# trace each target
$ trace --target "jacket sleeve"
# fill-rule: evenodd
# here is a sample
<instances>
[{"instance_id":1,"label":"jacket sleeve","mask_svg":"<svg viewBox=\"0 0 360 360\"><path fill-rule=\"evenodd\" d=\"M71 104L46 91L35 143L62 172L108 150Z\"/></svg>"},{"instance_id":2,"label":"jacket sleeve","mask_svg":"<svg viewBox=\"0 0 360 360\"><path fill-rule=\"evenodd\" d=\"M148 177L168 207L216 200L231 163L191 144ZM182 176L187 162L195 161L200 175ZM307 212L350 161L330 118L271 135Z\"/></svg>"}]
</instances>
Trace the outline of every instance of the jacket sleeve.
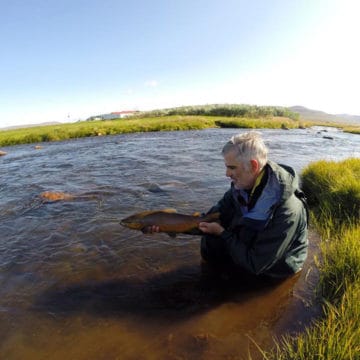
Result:
<instances>
[{"instance_id":1,"label":"jacket sleeve","mask_svg":"<svg viewBox=\"0 0 360 360\"><path fill-rule=\"evenodd\" d=\"M279 206L274 210L272 218L268 222L268 224L264 227L260 225L257 229L255 221L248 223L245 221L232 231L226 230L221 234L222 240L226 242L226 246L230 255L235 263L250 272L256 274L261 274L267 272L278 260L283 258L293 239L298 228L299 218L303 212L301 203L297 201L297 206L286 206L286 203Z\"/></svg>"},{"instance_id":2,"label":"jacket sleeve","mask_svg":"<svg viewBox=\"0 0 360 360\"><path fill-rule=\"evenodd\" d=\"M232 194L231 190L228 190L224 195L222 199L215 205L205 214L208 214L218 212L220 212L220 221L221 225L225 228L228 228L235 213L234 202L233 204Z\"/></svg>"}]
</instances>

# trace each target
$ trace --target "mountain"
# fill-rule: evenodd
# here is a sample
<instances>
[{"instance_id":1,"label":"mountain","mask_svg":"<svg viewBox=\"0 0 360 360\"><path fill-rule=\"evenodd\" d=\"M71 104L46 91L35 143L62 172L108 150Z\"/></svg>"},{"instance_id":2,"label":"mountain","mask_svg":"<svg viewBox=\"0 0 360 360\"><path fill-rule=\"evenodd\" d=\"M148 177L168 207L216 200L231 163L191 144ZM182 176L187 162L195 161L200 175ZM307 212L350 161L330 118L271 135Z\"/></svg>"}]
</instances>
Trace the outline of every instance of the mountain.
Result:
<instances>
[{"instance_id":1,"label":"mountain","mask_svg":"<svg viewBox=\"0 0 360 360\"><path fill-rule=\"evenodd\" d=\"M307 120L314 120L334 122L352 124L360 125L360 115L338 114L329 114L322 111L314 110L301 106L293 106L288 108L294 112L300 114L300 119Z\"/></svg>"}]
</instances>

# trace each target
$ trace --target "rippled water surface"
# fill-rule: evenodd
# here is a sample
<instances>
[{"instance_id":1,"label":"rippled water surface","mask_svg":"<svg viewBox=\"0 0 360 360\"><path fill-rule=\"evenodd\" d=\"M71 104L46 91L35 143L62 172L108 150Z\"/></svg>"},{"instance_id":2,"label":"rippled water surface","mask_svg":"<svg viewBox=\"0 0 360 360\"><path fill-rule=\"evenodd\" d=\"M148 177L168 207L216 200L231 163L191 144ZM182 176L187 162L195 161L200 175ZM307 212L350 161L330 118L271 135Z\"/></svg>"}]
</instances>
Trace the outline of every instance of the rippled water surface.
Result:
<instances>
[{"instance_id":1,"label":"rippled water surface","mask_svg":"<svg viewBox=\"0 0 360 360\"><path fill-rule=\"evenodd\" d=\"M44 143L42 149L35 149L34 144L3 148L8 154L0 159L0 359L217 359L221 358L242 359L251 348L256 359L254 341L264 347L271 345L272 336L300 328L314 314L313 291L316 275L311 255L302 275L277 284L254 283L248 279L234 279L221 275L208 274L200 269L199 236L181 235L174 239L165 234L147 235L121 227L118 220L135 212L149 209L176 208L179 212L191 214L195 211L205 211L220 198L229 185L220 153L222 146L238 130L230 129L214 129L200 131L148 133L82 139L55 143ZM288 131L272 130L261 131L270 149L270 158L293 166L299 171L311 161L319 159L340 159L359 155L360 137L334 130L309 129ZM75 195L70 201L46 202L39 195L45 191L62 191ZM316 251L316 236L311 233L311 252Z\"/></svg>"}]
</instances>

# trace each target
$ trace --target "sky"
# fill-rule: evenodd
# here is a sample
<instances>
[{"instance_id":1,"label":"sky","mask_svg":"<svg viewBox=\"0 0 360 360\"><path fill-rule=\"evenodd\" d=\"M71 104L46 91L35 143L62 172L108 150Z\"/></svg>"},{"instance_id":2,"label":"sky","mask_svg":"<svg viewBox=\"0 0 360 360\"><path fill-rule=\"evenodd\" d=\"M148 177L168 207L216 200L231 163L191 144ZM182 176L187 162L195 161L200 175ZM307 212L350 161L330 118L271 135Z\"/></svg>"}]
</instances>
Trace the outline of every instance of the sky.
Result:
<instances>
[{"instance_id":1,"label":"sky","mask_svg":"<svg viewBox=\"0 0 360 360\"><path fill-rule=\"evenodd\" d=\"M359 85L360 81L360 23L358 19L360 11L360 0L106 0L0 0L0 127L56 121L65 122L83 120L94 115L127 110L147 110L189 105L218 104L232 103L258 105L289 106L299 105L333 114L346 114L360 115Z\"/></svg>"}]
</instances>

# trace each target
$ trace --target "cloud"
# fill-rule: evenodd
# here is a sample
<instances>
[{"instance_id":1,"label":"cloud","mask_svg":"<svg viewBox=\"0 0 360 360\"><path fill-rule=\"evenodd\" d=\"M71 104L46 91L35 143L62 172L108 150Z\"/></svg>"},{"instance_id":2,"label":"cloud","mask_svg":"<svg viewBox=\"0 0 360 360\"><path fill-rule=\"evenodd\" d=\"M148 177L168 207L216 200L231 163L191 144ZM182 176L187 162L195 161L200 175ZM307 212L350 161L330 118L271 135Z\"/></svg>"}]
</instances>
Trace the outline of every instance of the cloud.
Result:
<instances>
[{"instance_id":1,"label":"cloud","mask_svg":"<svg viewBox=\"0 0 360 360\"><path fill-rule=\"evenodd\" d=\"M146 81L145 84L146 87L151 87L153 88L158 86L158 81L154 80L148 80L150 81Z\"/></svg>"}]
</instances>

